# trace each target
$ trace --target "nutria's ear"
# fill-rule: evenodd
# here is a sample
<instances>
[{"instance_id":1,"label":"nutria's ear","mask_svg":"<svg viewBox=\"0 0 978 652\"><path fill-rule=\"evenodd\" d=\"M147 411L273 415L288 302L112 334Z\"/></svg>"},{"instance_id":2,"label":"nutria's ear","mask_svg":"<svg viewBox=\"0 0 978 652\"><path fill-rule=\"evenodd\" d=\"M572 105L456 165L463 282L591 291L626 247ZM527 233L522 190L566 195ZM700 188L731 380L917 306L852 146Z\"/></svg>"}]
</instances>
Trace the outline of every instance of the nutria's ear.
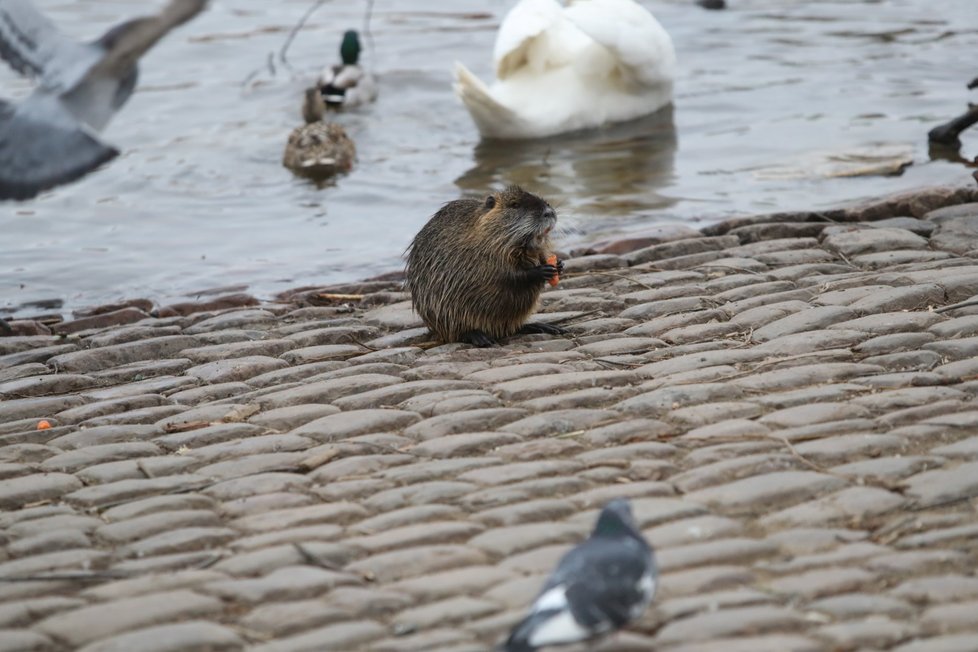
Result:
<instances>
[{"instance_id":1,"label":"nutria's ear","mask_svg":"<svg viewBox=\"0 0 978 652\"><path fill-rule=\"evenodd\" d=\"M485 200L484 205L487 210L490 210L494 208L496 204L496 198L492 195L488 195Z\"/></svg>"}]
</instances>

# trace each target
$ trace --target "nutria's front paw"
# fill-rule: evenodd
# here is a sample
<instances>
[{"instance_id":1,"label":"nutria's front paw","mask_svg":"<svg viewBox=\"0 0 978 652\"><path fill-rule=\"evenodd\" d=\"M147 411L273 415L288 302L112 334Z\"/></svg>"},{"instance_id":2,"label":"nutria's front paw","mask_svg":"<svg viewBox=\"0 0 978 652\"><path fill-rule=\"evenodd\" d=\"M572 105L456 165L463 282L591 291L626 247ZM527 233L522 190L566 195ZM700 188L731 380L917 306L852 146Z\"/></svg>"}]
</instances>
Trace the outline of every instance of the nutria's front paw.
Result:
<instances>
[{"instance_id":1,"label":"nutria's front paw","mask_svg":"<svg viewBox=\"0 0 978 652\"><path fill-rule=\"evenodd\" d=\"M556 262L556 267L558 274L562 276L564 271L564 260L558 258Z\"/></svg>"},{"instance_id":2,"label":"nutria's front paw","mask_svg":"<svg viewBox=\"0 0 978 652\"><path fill-rule=\"evenodd\" d=\"M536 283L545 283L558 276L562 267L562 262L558 261L558 265L542 264L528 270L527 274L530 281Z\"/></svg>"}]
</instances>

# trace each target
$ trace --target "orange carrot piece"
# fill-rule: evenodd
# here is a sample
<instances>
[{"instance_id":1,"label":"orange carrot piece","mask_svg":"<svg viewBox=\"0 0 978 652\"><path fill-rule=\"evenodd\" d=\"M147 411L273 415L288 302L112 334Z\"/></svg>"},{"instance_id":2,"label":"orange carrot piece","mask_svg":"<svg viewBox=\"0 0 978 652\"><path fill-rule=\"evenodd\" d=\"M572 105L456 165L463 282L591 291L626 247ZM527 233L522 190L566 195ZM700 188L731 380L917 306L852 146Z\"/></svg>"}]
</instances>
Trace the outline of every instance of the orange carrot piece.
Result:
<instances>
[{"instance_id":1,"label":"orange carrot piece","mask_svg":"<svg viewBox=\"0 0 978 652\"><path fill-rule=\"evenodd\" d=\"M546 260L546 264L557 266L557 254L551 254ZM555 287L559 284L559 275L555 274L549 281L550 286Z\"/></svg>"}]
</instances>

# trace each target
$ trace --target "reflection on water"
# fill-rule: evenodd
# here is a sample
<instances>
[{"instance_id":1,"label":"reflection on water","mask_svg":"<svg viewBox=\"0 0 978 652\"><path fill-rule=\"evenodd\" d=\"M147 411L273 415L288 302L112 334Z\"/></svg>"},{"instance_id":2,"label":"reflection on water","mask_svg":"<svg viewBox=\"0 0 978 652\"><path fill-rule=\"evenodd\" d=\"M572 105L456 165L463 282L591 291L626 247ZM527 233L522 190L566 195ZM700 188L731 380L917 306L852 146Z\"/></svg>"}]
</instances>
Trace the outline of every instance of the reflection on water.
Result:
<instances>
[{"instance_id":1,"label":"reflection on water","mask_svg":"<svg viewBox=\"0 0 978 652\"><path fill-rule=\"evenodd\" d=\"M143 60L136 94L108 127L103 137L124 152L114 162L84 180L23 204L0 204L0 312L38 301L64 300L64 310L138 296L169 302L208 288L243 283L263 298L290 287L350 280L396 269L411 237L440 205L462 194L483 194L489 187L515 182L546 196L579 231L568 243L625 235L656 223L675 221L699 223L743 213L823 207L840 201L947 181L973 182L961 161L928 156L927 130L959 114L973 95L964 86L975 74L973 53L978 50L978 19L973 0L731 0L726 11L704 11L687 0L643 0L673 37L679 55L674 108L636 123L534 143L481 143L467 113L451 92L452 62L463 61L477 76L490 81L494 32L513 0L407 0L375 3L364 59L380 78L377 103L337 118L357 144L358 162L350 174L323 188L294 177L280 163L288 133L300 123L301 92L326 64L334 62L343 30L362 26L367 0L332 0L319 7L290 45L287 68L276 58L290 32L315 0L213 0L207 12L166 39ZM68 34L91 40L124 17L146 12L146 0L35 0ZM913 162L900 176L839 177L821 173L824 156L846 159L886 142ZM0 96L20 99L30 91L30 84L0 66ZM964 161L978 153L978 129L962 133Z\"/></svg>"},{"instance_id":2,"label":"reflection on water","mask_svg":"<svg viewBox=\"0 0 978 652\"><path fill-rule=\"evenodd\" d=\"M579 213L595 213L608 216L626 216L640 210L665 208L676 202L672 198L659 196L658 191L672 181L677 141L671 105L646 118L598 130L533 141L481 141L473 150L475 165L454 181L460 188L480 194L487 188L510 184L518 184L546 196L556 206L574 206Z\"/></svg>"}]
</instances>

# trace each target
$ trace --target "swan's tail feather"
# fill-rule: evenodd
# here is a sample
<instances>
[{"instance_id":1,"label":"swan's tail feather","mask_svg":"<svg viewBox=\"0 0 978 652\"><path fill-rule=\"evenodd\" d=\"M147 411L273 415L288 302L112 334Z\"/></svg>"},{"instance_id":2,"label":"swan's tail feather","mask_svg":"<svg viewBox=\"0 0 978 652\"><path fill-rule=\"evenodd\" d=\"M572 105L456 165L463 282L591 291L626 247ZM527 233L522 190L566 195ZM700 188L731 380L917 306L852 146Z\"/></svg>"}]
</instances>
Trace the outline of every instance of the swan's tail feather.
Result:
<instances>
[{"instance_id":1,"label":"swan's tail feather","mask_svg":"<svg viewBox=\"0 0 978 652\"><path fill-rule=\"evenodd\" d=\"M456 82L454 88L456 94L463 102L483 136L490 137L494 136L501 132L505 127L519 120L518 116L510 109L502 105L491 96L489 89L484 83L461 63L456 62L455 69Z\"/></svg>"}]
</instances>

